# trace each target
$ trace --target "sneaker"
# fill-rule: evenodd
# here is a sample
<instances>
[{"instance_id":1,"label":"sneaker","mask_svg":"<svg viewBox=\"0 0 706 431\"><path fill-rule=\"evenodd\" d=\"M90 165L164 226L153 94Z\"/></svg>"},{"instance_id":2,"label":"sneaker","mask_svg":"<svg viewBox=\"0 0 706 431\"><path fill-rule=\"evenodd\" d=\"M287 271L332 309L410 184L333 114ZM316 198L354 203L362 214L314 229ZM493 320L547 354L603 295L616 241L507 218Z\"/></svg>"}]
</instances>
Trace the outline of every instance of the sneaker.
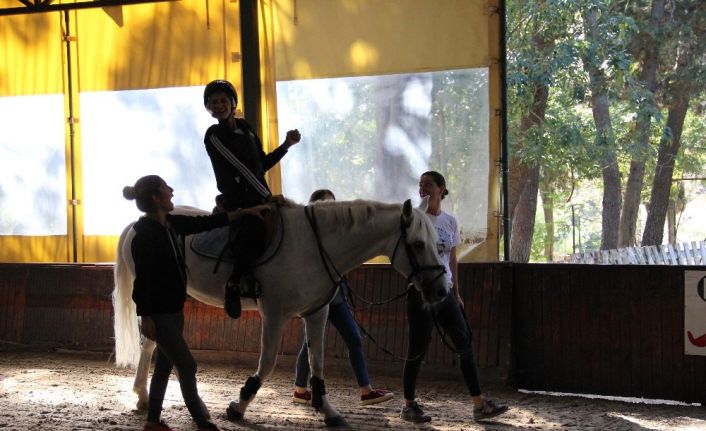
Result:
<instances>
[{"instance_id":1,"label":"sneaker","mask_svg":"<svg viewBox=\"0 0 706 431\"><path fill-rule=\"evenodd\" d=\"M306 389L306 391L302 393L295 391L294 391L292 399L293 402L301 404L310 404L312 396L310 391Z\"/></svg>"},{"instance_id":2,"label":"sneaker","mask_svg":"<svg viewBox=\"0 0 706 431\"><path fill-rule=\"evenodd\" d=\"M422 423L431 421L431 417L425 414L416 401L414 401L408 406L403 407L401 411L400 417L404 420L416 423Z\"/></svg>"},{"instance_id":3,"label":"sneaker","mask_svg":"<svg viewBox=\"0 0 706 431\"><path fill-rule=\"evenodd\" d=\"M204 425L199 427L197 431L220 431L220 429L214 424L210 422L208 422L208 423Z\"/></svg>"},{"instance_id":4,"label":"sneaker","mask_svg":"<svg viewBox=\"0 0 706 431\"><path fill-rule=\"evenodd\" d=\"M478 421L488 419L502 414L506 412L509 408L507 405L497 404L493 401L489 399L483 400L483 404L474 407L473 412L474 420Z\"/></svg>"},{"instance_id":5,"label":"sneaker","mask_svg":"<svg viewBox=\"0 0 706 431\"><path fill-rule=\"evenodd\" d=\"M164 421L160 421L159 423L154 424L146 423L144 426L143 431L173 431Z\"/></svg>"},{"instance_id":6,"label":"sneaker","mask_svg":"<svg viewBox=\"0 0 706 431\"><path fill-rule=\"evenodd\" d=\"M373 389L371 392L365 395L361 395L361 405L363 406L375 404L383 402L393 398L393 392L382 389Z\"/></svg>"},{"instance_id":7,"label":"sneaker","mask_svg":"<svg viewBox=\"0 0 706 431\"><path fill-rule=\"evenodd\" d=\"M226 312L231 318L236 319L240 317L241 313L241 305L239 288L238 284L237 284L232 281L228 281L225 287L225 296L224 307Z\"/></svg>"}]
</instances>

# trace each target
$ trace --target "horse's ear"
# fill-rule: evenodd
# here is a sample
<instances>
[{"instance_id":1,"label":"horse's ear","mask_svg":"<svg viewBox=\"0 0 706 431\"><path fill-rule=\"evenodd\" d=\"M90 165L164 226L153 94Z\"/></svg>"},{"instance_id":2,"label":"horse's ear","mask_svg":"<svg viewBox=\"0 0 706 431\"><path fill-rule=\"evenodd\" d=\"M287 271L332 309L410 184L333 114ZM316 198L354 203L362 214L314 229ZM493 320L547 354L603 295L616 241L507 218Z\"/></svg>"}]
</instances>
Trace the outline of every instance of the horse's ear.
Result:
<instances>
[{"instance_id":1,"label":"horse's ear","mask_svg":"<svg viewBox=\"0 0 706 431\"><path fill-rule=\"evenodd\" d=\"M428 195L424 197L423 197L421 201L421 202L417 208L424 213L426 213L428 208L429 197Z\"/></svg>"},{"instance_id":2,"label":"horse's ear","mask_svg":"<svg viewBox=\"0 0 706 431\"><path fill-rule=\"evenodd\" d=\"M412 207L411 200L409 199L405 201L403 205L403 209L401 219L403 226L407 227L411 225L412 217Z\"/></svg>"}]
</instances>

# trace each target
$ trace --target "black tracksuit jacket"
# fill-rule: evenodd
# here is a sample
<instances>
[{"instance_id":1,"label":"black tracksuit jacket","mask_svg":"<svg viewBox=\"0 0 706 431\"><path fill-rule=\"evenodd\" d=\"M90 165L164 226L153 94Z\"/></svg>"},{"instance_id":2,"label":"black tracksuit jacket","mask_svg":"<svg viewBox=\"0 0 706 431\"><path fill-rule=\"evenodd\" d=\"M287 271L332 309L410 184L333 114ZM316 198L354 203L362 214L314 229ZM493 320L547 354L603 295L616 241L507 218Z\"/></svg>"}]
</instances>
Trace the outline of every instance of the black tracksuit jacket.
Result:
<instances>
[{"instance_id":1,"label":"black tracksuit jacket","mask_svg":"<svg viewBox=\"0 0 706 431\"><path fill-rule=\"evenodd\" d=\"M242 119L236 119L238 130L234 131L226 124L214 124L205 133L204 143L212 164L217 183L217 187L224 197L224 207L229 210L251 207L263 203L271 194L264 177L265 172L274 166L287 153L287 149L281 146L266 155L260 140L246 121ZM241 163L246 166L253 176L249 178L233 166L233 164L216 149L217 142L221 144Z\"/></svg>"},{"instance_id":2,"label":"black tracksuit jacket","mask_svg":"<svg viewBox=\"0 0 706 431\"><path fill-rule=\"evenodd\" d=\"M136 233L131 245L131 250L135 266L135 278L132 297L136 304L137 314L141 316L148 316L154 314L175 313L181 311L186 298L186 267L184 259L184 236L227 225L229 223L227 213L220 213L215 215L199 216L167 215L168 226L164 226L154 219L147 217L142 217L132 226Z\"/></svg>"}]
</instances>

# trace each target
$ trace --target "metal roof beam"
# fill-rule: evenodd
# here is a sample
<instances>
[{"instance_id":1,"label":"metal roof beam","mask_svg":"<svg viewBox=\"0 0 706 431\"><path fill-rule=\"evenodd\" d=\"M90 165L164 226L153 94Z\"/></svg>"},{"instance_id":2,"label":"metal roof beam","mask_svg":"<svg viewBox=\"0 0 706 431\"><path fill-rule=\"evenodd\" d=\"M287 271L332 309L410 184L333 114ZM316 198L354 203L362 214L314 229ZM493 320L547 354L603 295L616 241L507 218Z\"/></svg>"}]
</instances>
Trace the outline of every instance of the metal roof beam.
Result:
<instances>
[{"instance_id":1,"label":"metal roof beam","mask_svg":"<svg viewBox=\"0 0 706 431\"><path fill-rule=\"evenodd\" d=\"M80 1L75 3L57 4L52 4L52 0L36 0L35 4L29 0L17 0L25 6L0 8L0 16L29 14L34 13L41 13L82 9L111 7L137 4L152 3L168 1L176 1L174 0L92 0Z\"/></svg>"}]
</instances>

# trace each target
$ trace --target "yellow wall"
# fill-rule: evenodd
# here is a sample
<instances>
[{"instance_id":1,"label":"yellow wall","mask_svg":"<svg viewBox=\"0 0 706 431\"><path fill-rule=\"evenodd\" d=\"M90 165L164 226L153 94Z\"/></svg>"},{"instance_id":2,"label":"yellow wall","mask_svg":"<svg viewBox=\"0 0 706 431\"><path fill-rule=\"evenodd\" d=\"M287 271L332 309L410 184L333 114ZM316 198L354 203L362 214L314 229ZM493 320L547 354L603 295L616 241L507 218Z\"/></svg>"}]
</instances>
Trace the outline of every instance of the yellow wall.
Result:
<instances>
[{"instance_id":1,"label":"yellow wall","mask_svg":"<svg viewBox=\"0 0 706 431\"><path fill-rule=\"evenodd\" d=\"M479 67L488 65L488 21L486 1L474 0L349 0L331 1L309 0L272 0L275 42L276 74L278 80L388 74Z\"/></svg>"},{"instance_id":2,"label":"yellow wall","mask_svg":"<svg viewBox=\"0 0 706 431\"><path fill-rule=\"evenodd\" d=\"M240 58L239 2L231 0L183 0L100 9L86 9L68 12L69 28L65 28L64 13L58 12L2 17L0 23L0 97L35 94L65 94L67 114L72 109L76 118L73 132L67 123L66 141L67 197L74 195L78 204L75 208L67 201L68 236L22 237L0 236L0 261L71 261L75 250L78 262L112 261L117 237L83 236L81 203L82 191L79 92L201 85L217 77L229 79L238 87L242 81ZM263 142L271 147L278 143L275 86L277 80L403 73L477 67L490 67L491 149L487 240L475 253L480 260L497 260L498 223L494 214L499 211L499 175L496 163L500 146L499 118L492 115L499 106L499 70L497 66L499 39L497 15L489 10L498 0L259 0L263 95ZM71 63L65 60L66 45L61 41L64 30L70 34ZM274 190L281 190L279 172L274 169L269 179ZM17 0L0 0L0 7L17 6ZM74 89L69 95L69 81Z\"/></svg>"}]
</instances>

